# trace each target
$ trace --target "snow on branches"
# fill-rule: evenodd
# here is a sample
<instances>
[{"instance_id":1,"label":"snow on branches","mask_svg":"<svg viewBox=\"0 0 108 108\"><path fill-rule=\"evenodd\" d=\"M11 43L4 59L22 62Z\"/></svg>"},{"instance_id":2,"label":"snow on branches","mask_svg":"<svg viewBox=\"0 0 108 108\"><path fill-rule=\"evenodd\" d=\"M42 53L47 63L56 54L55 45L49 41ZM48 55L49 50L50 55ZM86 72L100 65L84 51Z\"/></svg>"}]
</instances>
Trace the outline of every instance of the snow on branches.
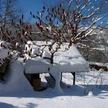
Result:
<instances>
[{"instance_id":1,"label":"snow on branches","mask_svg":"<svg viewBox=\"0 0 108 108\"><path fill-rule=\"evenodd\" d=\"M64 42L68 42L70 47L72 44L73 43L78 43L85 39L86 39L87 36L92 33L93 29L91 28L98 23L99 23L100 19L101 21L103 17L101 17L102 11L102 10L106 10L103 8L107 5L106 0L93 1L87 0L68 0L66 1L62 1L62 3L58 3L58 5L50 7L44 6L43 5L43 9L35 14L34 14L31 12L29 13L33 16L32 17L36 19L36 25L40 31L40 34L44 36L46 40L52 40L59 45L60 45ZM85 29L86 28L88 29Z\"/></svg>"}]
</instances>

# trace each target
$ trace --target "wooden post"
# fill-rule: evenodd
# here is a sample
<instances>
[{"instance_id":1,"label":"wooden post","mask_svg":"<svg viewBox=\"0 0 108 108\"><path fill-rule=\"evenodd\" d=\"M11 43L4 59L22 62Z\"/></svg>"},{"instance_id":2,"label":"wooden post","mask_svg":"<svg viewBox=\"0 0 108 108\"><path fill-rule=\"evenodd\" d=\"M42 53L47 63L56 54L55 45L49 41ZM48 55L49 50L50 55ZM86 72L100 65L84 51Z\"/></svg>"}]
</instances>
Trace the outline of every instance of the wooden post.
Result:
<instances>
[{"instance_id":1,"label":"wooden post","mask_svg":"<svg viewBox=\"0 0 108 108\"><path fill-rule=\"evenodd\" d=\"M31 77L31 85L32 85L34 90L37 91L38 91L42 88L41 83L41 81L40 74L36 73L38 74L32 74Z\"/></svg>"},{"instance_id":2,"label":"wooden post","mask_svg":"<svg viewBox=\"0 0 108 108\"><path fill-rule=\"evenodd\" d=\"M72 72L73 78L73 85L75 85L75 72Z\"/></svg>"}]
</instances>

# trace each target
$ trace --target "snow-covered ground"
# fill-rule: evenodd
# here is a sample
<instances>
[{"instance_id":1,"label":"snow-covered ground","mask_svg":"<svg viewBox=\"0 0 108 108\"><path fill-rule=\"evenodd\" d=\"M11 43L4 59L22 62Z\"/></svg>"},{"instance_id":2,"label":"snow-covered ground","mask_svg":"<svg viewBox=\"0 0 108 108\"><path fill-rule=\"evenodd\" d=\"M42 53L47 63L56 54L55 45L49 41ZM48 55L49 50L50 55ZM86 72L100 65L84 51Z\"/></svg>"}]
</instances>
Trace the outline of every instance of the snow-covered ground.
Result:
<instances>
[{"instance_id":1,"label":"snow-covered ground","mask_svg":"<svg viewBox=\"0 0 108 108\"><path fill-rule=\"evenodd\" d=\"M49 88L41 92L35 92L31 90L18 93L6 94L0 93L0 108L83 108L108 108L108 73L105 72L101 73L94 71L93 71L89 73L86 73L85 78L83 75L77 74L76 79L76 84L74 87L72 84L72 75L69 73L65 73L63 74L61 86L62 86L64 92L62 94L60 93L56 90L52 88ZM47 74L42 74L41 76L43 81L44 81L44 76ZM102 78L102 84L100 81ZM87 82L89 84L86 86ZM85 80L85 84L84 86L84 82Z\"/></svg>"},{"instance_id":2,"label":"snow-covered ground","mask_svg":"<svg viewBox=\"0 0 108 108\"><path fill-rule=\"evenodd\" d=\"M58 108L83 108L107 108L108 106L108 73L106 72L102 72L102 70L98 71L94 70L86 73L87 72L84 72L80 73L76 72L76 85L71 85L73 84L72 80L73 78L71 73L63 73L63 75L61 85L63 91L62 93L56 89L54 88L49 87L45 90L40 92L34 92L32 88L29 83L25 77L23 73L24 72L24 68L22 63L18 61L12 61L12 63L10 66L10 71L11 73L7 83L6 84L0 83L0 108ZM81 64L84 64L83 63L88 65L85 60L85 62L80 60L82 60L81 58L77 63L75 61L77 61L79 57L80 56L76 56L76 52L74 59L76 60L72 63L75 63L78 65L74 68L77 69L81 69L84 65L83 65L80 67L78 63L81 61ZM45 84L47 82L45 79L46 76L48 79L48 74L46 73L40 75L43 83ZM64 60L66 64L67 56L73 54L68 52L68 54L62 55L61 53L61 55L66 57ZM69 60L73 58L73 57L69 57ZM60 57L56 60L58 61L58 59L62 59ZM64 70L65 70L65 68L61 68ZM75 52L75 51L76 50L72 51L73 52Z\"/></svg>"}]
</instances>

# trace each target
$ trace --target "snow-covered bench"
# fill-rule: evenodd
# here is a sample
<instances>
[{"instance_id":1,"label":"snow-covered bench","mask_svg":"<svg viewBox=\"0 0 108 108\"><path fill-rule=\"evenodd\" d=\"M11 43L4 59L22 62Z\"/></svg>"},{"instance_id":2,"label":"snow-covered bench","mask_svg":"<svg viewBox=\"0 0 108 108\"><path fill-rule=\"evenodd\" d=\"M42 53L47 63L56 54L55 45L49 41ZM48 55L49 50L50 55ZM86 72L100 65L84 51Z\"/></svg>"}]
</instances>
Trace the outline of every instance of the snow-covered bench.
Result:
<instances>
[{"instance_id":1,"label":"snow-covered bench","mask_svg":"<svg viewBox=\"0 0 108 108\"><path fill-rule=\"evenodd\" d=\"M56 85L55 83L55 87L61 91L60 83L61 79L62 73L65 72L73 73L74 77L74 84L75 82L75 73L78 72L89 72L89 65L86 61L81 55L75 46L74 44L69 50L62 52L64 51L60 51L56 53L55 52L54 60L54 64L49 64L51 63L41 58L35 59L29 60L31 59L27 60L27 61L25 65L25 72L28 73L47 73L51 74L51 76L55 79Z\"/></svg>"}]
</instances>

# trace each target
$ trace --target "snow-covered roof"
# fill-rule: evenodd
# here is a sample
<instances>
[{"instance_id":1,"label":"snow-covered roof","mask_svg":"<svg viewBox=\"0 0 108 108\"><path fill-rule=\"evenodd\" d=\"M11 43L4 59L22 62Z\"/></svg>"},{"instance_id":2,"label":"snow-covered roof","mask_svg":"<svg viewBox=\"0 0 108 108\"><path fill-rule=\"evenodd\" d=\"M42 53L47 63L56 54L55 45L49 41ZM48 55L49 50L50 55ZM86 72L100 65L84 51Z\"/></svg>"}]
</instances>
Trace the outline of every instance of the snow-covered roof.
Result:
<instances>
[{"instance_id":1,"label":"snow-covered roof","mask_svg":"<svg viewBox=\"0 0 108 108\"><path fill-rule=\"evenodd\" d=\"M74 58L78 57L82 57L82 56L74 44L68 49L70 50L67 50L59 52L60 56L66 57L70 57ZM60 55L60 53L61 53L61 54Z\"/></svg>"},{"instance_id":2,"label":"snow-covered roof","mask_svg":"<svg viewBox=\"0 0 108 108\"><path fill-rule=\"evenodd\" d=\"M59 54L54 57L54 62L56 63L55 68L59 67L60 71L65 72L88 72L89 70L89 65L85 59L83 57L78 50L75 45L72 45L69 50L68 50L64 52L59 52Z\"/></svg>"}]
</instances>

